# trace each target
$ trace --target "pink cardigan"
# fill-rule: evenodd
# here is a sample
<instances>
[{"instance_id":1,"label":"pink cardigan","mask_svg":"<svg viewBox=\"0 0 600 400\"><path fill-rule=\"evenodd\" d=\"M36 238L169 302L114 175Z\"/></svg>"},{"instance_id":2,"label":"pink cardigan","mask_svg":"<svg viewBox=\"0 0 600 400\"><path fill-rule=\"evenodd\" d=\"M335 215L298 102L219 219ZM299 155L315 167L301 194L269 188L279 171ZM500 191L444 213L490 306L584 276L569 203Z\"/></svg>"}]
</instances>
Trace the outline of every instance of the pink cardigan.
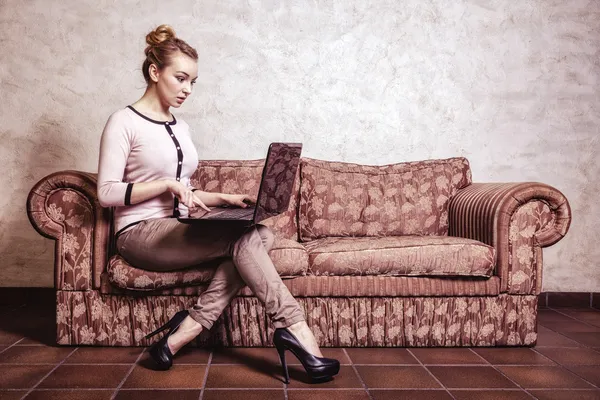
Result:
<instances>
[{"instance_id":1,"label":"pink cardigan","mask_svg":"<svg viewBox=\"0 0 600 400\"><path fill-rule=\"evenodd\" d=\"M198 155L189 133L189 126L184 121L173 118L171 122L153 120L143 115L130 106L117 111L110 116L102 133L98 171L98 196L100 204L104 207L115 207L114 220L116 233L145 219L187 215L188 209L168 192L138 204L130 205L130 197L133 184L167 178L176 179L191 187L190 178L198 166Z\"/></svg>"}]
</instances>

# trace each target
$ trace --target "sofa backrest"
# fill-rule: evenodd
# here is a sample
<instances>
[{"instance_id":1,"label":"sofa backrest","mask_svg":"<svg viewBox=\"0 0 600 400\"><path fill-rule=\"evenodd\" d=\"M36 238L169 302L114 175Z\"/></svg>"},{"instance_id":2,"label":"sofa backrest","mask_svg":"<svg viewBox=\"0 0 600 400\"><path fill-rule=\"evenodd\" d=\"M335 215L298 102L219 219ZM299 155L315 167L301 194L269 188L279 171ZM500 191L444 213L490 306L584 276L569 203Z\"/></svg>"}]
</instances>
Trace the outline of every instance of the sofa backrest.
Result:
<instances>
[{"instance_id":1,"label":"sofa backrest","mask_svg":"<svg viewBox=\"0 0 600 400\"><path fill-rule=\"evenodd\" d=\"M334 162L302 158L300 170L300 201L298 217L300 241L308 241L324 237L365 236L434 235L448 235L448 201L458 190L471 184L471 174L468 161L464 158L456 158L410 162L380 166L368 166L350 163Z\"/></svg>"},{"instance_id":2,"label":"sofa backrest","mask_svg":"<svg viewBox=\"0 0 600 400\"><path fill-rule=\"evenodd\" d=\"M260 160L200 160L197 169L191 178L191 182L193 186L205 191L238 194L247 194L256 197L258 193L261 175L265 159ZM294 191L287 212L260 222L271 228L277 236L298 241L297 209L299 188L299 180L296 176Z\"/></svg>"}]
</instances>

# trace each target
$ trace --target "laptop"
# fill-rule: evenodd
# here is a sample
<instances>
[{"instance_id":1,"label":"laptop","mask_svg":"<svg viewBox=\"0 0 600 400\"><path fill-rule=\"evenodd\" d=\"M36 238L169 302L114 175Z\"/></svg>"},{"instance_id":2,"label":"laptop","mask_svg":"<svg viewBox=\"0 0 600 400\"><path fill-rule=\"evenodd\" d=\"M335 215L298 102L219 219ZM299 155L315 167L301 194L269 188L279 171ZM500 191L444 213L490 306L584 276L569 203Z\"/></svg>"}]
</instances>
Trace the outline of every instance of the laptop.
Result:
<instances>
[{"instance_id":1,"label":"laptop","mask_svg":"<svg viewBox=\"0 0 600 400\"><path fill-rule=\"evenodd\" d=\"M263 169L256 204L249 205L245 208L224 206L212 207L210 212L200 208L191 209L188 216L177 217L181 223L201 223L209 221L238 221L246 225L254 225L263 220L287 211L291 197L302 148L302 143L270 143Z\"/></svg>"}]
</instances>

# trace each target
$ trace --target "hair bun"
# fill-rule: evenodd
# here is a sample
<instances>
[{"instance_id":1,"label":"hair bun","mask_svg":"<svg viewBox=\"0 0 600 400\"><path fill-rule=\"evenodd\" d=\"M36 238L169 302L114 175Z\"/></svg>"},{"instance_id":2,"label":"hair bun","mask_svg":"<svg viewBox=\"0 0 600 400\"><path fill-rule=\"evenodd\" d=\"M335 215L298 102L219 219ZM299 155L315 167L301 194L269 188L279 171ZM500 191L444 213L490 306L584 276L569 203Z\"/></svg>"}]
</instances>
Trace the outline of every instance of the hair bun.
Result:
<instances>
[{"instance_id":1,"label":"hair bun","mask_svg":"<svg viewBox=\"0 0 600 400\"><path fill-rule=\"evenodd\" d=\"M146 50L146 54L150 47L156 46L165 41L176 37L175 31L170 25L162 24L154 30L146 35L146 41L149 47Z\"/></svg>"}]
</instances>

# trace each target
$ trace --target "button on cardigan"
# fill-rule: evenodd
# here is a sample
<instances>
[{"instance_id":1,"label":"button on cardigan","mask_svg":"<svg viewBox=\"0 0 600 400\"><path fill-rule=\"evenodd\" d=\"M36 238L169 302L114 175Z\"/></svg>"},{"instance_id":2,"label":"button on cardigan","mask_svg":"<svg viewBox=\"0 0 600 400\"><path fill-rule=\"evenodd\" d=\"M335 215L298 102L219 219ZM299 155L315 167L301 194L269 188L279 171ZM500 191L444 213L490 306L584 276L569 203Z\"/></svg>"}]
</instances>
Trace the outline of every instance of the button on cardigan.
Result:
<instances>
[{"instance_id":1,"label":"button on cardigan","mask_svg":"<svg viewBox=\"0 0 600 400\"><path fill-rule=\"evenodd\" d=\"M184 121L175 119L171 121L156 121L145 116L130 106L117 111L110 116L102 133L98 171L98 196L100 204L104 207L115 207L114 217L115 231L119 231L145 219L188 215L187 207L179 202L169 191L156 197L137 204L130 204L131 191L134 183L147 182L168 178L174 179L189 187L191 175L195 172L198 164L198 155L190 136L189 127Z\"/></svg>"}]
</instances>

